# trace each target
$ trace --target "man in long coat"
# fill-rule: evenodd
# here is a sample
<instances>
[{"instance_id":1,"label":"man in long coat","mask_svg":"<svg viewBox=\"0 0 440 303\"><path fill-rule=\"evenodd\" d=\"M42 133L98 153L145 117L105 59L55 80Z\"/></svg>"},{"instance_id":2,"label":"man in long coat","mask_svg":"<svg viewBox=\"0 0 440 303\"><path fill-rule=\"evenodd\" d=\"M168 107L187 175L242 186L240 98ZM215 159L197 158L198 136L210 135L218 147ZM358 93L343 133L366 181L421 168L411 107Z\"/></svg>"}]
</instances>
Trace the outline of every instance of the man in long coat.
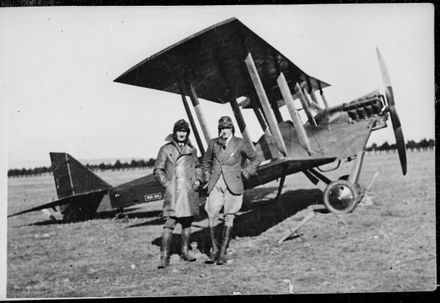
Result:
<instances>
[{"instance_id":1,"label":"man in long coat","mask_svg":"<svg viewBox=\"0 0 440 303\"><path fill-rule=\"evenodd\" d=\"M235 213L239 211L242 205L244 188L242 177L247 178L254 174L261 161L252 147L246 140L234 136L235 131L232 120L229 116L224 116L219 119L218 125L219 137L211 140L205 153L203 159L203 170L207 184L205 186L209 195L205 207L209 220L210 232L212 243L212 250L209 258L206 263L211 264L215 262L219 265L226 263L226 254L231 236ZM220 250L217 240L219 217L222 206L224 217L224 225L222 241ZM246 168L242 169L242 164L247 158L250 162Z\"/></svg>"},{"instance_id":2,"label":"man in long coat","mask_svg":"<svg viewBox=\"0 0 440 303\"><path fill-rule=\"evenodd\" d=\"M194 216L198 215L199 211L199 197L197 190L201 183L202 179L202 174L199 162L197 158L197 152L189 140L190 129L188 123L182 119L175 123L172 134L165 139L169 142L160 148L155 164L154 173L155 177L165 189L163 208L163 215L165 219L165 223L163 227L162 237L161 256L159 268L164 268L169 265L170 253L170 248L173 231L177 223L181 224L182 228L181 238L182 242L182 259L186 261L195 261L196 259L190 254L189 249L191 230L191 226Z\"/></svg>"}]
</instances>

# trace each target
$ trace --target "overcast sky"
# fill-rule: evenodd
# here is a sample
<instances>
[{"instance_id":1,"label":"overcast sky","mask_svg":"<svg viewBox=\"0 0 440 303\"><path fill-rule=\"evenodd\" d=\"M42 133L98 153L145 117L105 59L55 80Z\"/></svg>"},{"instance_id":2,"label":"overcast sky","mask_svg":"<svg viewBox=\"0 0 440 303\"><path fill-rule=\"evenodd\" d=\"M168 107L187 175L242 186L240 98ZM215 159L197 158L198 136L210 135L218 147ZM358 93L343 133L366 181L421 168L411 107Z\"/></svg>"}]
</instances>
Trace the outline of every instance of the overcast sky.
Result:
<instances>
[{"instance_id":1,"label":"overcast sky","mask_svg":"<svg viewBox=\"0 0 440 303\"><path fill-rule=\"evenodd\" d=\"M388 67L395 94L397 109L402 122L405 139L434 138L434 45L433 6L429 4L383 4L373 5L231 6L201 7L62 7L40 8L0 8L0 97L6 122L8 168L50 166L49 151L66 152L79 159L154 157L177 119L187 118L179 95L112 82L117 77L137 63L174 43L207 27L231 17L236 17L257 34L271 44L307 73L333 85L324 91L330 105L346 102L383 86L374 47L379 47ZM233 115L229 106L201 101L212 134L216 134L216 123L221 114ZM262 132L251 110L243 110L252 139L257 141ZM395 142L391 128L373 133L369 143ZM282 109L287 119L287 110Z\"/></svg>"}]
</instances>

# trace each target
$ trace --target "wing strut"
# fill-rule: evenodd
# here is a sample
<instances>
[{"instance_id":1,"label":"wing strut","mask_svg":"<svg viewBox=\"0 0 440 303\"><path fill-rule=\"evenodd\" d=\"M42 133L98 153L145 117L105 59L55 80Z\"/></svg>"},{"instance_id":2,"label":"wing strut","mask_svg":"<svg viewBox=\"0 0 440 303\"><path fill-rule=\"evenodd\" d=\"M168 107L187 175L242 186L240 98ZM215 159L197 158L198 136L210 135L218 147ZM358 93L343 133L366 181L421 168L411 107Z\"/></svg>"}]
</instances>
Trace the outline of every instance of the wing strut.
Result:
<instances>
[{"instance_id":1,"label":"wing strut","mask_svg":"<svg viewBox=\"0 0 440 303\"><path fill-rule=\"evenodd\" d=\"M319 104L316 97L315 93L311 84L310 78L311 77L307 76L307 90L312 100L311 104L315 104L321 111L322 109Z\"/></svg>"},{"instance_id":2,"label":"wing strut","mask_svg":"<svg viewBox=\"0 0 440 303\"><path fill-rule=\"evenodd\" d=\"M189 120L195 137L201 154L203 158L204 153L204 149L202 141L196 125L195 122L194 118L192 114L182 87L181 82L177 80L181 94L182 102Z\"/></svg>"},{"instance_id":3,"label":"wing strut","mask_svg":"<svg viewBox=\"0 0 440 303\"><path fill-rule=\"evenodd\" d=\"M309 122L311 125L315 126L317 125L310 111L309 104L307 99L300 85L297 82L295 89L296 87L297 93L298 91L299 98L306 114Z\"/></svg>"},{"instance_id":4,"label":"wing strut","mask_svg":"<svg viewBox=\"0 0 440 303\"><path fill-rule=\"evenodd\" d=\"M253 59L251 53L249 52L245 59L245 63L261 103L263 111L267 119L269 126L271 132L279 150L280 150L282 154L287 155L287 150L275 117L273 112L271 111L271 107L266 94Z\"/></svg>"},{"instance_id":5,"label":"wing strut","mask_svg":"<svg viewBox=\"0 0 440 303\"><path fill-rule=\"evenodd\" d=\"M272 102L271 105L273 112L276 118L277 123L280 123L284 121L282 117L281 113L276 103L277 102Z\"/></svg>"},{"instance_id":6,"label":"wing strut","mask_svg":"<svg viewBox=\"0 0 440 303\"><path fill-rule=\"evenodd\" d=\"M258 121L259 121L260 125L266 136L271 136L271 133L265 121L262 112L261 114L261 110L257 103L258 102L251 102L251 105L253 109ZM254 99L257 100L259 99Z\"/></svg>"},{"instance_id":7,"label":"wing strut","mask_svg":"<svg viewBox=\"0 0 440 303\"><path fill-rule=\"evenodd\" d=\"M246 124L243 117L239 106L236 100L233 96L229 96L229 102L230 104L236 119L238 125L243 136L245 140L249 142L254 151L255 151L255 147L248 132L246 128Z\"/></svg>"},{"instance_id":8,"label":"wing strut","mask_svg":"<svg viewBox=\"0 0 440 303\"><path fill-rule=\"evenodd\" d=\"M329 109L327 108L329 107L327 101L325 97L321 86L321 82L319 80L318 82L320 95L325 107L325 109Z\"/></svg>"},{"instance_id":9,"label":"wing strut","mask_svg":"<svg viewBox=\"0 0 440 303\"><path fill-rule=\"evenodd\" d=\"M190 80L186 74L185 77L185 84L194 108L204 135L206 143L209 144L210 139L211 141L211 136L201 108L196 92Z\"/></svg>"},{"instance_id":10,"label":"wing strut","mask_svg":"<svg viewBox=\"0 0 440 303\"><path fill-rule=\"evenodd\" d=\"M298 111L295 106L294 101L286 80L284 74L281 72L277 80L280 89L284 100L290 114L299 140L310 156L312 153L310 143L304 127L300 118Z\"/></svg>"}]
</instances>

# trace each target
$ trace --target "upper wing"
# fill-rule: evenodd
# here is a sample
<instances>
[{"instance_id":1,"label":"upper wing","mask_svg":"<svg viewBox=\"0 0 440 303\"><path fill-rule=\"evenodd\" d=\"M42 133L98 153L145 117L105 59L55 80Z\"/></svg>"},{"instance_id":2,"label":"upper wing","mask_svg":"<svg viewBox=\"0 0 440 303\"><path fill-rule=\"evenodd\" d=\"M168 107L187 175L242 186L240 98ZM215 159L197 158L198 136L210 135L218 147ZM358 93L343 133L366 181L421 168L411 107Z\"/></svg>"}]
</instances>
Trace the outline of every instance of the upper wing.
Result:
<instances>
[{"instance_id":1,"label":"upper wing","mask_svg":"<svg viewBox=\"0 0 440 303\"><path fill-rule=\"evenodd\" d=\"M282 54L248 28L236 18L231 18L203 30L159 52L141 62L120 76L114 81L149 88L180 94L178 79L190 78L193 85L199 97L213 102L224 103L228 102L230 97L246 97L253 99L255 93L245 66L244 60L248 53L251 53L263 84L270 100L278 100L283 99L277 84L277 78L280 72L283 72L292 92L296 83L306 83L313 89L320 89L330 85L310 76L305 73Z\"/></svg>"}]
</instances>

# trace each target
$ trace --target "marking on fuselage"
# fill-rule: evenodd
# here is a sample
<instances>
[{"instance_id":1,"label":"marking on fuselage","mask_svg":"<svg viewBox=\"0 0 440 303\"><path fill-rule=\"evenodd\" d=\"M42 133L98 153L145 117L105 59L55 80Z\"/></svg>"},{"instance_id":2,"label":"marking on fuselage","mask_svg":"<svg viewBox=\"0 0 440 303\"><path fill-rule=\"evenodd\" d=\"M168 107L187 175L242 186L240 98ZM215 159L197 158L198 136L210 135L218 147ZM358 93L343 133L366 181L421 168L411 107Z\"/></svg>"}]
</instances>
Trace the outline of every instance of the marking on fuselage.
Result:
<instances>
[{"instance_id":1,"label":"marking on fuselage","mask_svg":"<svg viewBox=\"0 0 440 303\"><path fill-rule=\"evenodd\" d=\"M162 199L162 193L154 193L152 194L148 194L144 195L144 201L146 202Z\"/></svg>"}]
</instances>

